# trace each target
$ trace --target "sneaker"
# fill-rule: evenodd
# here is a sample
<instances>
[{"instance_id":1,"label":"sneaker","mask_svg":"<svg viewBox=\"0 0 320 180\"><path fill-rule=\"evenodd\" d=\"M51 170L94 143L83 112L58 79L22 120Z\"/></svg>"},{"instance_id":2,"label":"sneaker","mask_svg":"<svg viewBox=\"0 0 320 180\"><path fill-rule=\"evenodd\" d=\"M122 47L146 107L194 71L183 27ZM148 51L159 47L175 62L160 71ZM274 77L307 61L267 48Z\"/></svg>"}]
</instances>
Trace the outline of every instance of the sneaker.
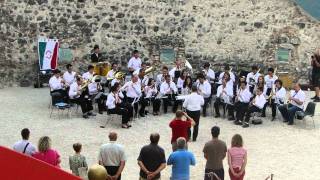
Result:
<instances>
[{"instance_id":1,"label":"sneaker","mask_svg":"<svg viewBox=\"0 0 320 180\"><path fill-rule=\"evenodd\" d=\"M215 114L215 118L220 118L220 114L216 115Z\"/></svg>"},{"instance_id":2,"label":"sneaker","mask_svg":"<svg viewBox=\"0 0 320 180\"><path fill-rule=\"evenodd\" d=\"M234 121L236 119L233 117L229 117L228 120L230 121Z\"/></svg>"},{"instance_id":3,"label":"sneaker","mask_svg":"<svg viewBox=\"0 0 320 180\"><path fill-rule=\"evenodd\" d=\"M145 115L141 113L139 113L140 118L141 117L145 117Z\"/></svg>"},{"instance_id":4,"label":"sneaker","mask_svg":"<svg viewBox=\"0 0 320 180\"><path fill-rule=\"evenodd\" d=\"M320 102L320 97L315 97L314 100L314 102Z\"/></svg>"},{"instance_id":5,"label":"sneaker","mask_svg":"<svg viewBox=\"0 0 320 180\"><path fill-rule=\"evenodd\" d=\"M103 114L103 111L100 111L97 113L102 114Z\"/></svg>"},{"instance_id":6,"label":"sneaker","mask_svg":"<svg viewBox=\"0 0 320 180\"><path fill-rule=\"evenodd\" d=\"M245 128L249 127L249 123L246 123L246 122L241 126L244 128Z\"/></svg>"},{"instance_id":7,"label":"sneaker","mask_svg":"<svg viewBox=\"0 0 320 180\"><path fill-rule=\"evenodd\" d=\"M88 112L88 115L91 116L96 116L96 114L92 112Z\"/></svg>"},{"instance_id":8,"label":"sneaker","mask_svg":"<svg viewBox=\"0 0 320 180\"><path fill-rule=\"evenodd\" d=\"M86 114L84 114L83 117L84 119L88 119L90 117Z\"/></svg>"},{"instance_id":9,"label":"sneaker","mask_svg":"<svg viewBox=\"0 0 320 180\"><path fill-rule=\"evenodd\" d=\"M275 117L272 117L271 121L274 121L275 119Z\"/></svg>"},{"instance_id":10,"label":"sneaker","mask_svg":"<svg viewBox=\"0 0 320 180\"><path fill-rule=\"evenodd\" d=\"M288 125L293 125L293 122L289 122Z\"/></svg>"},{"instance_id":11,"label":"sneaker","mask_svg":"<svg viewBox=\"0 0 320 180\"><path fill-rule=\"evenodd\" d=\"M242 121L241 120L237 120L233 122L235 123L233 124L238 125L242 125Z\"/></svg>"},{"instance_id":12,"label":"sneaker","mask_svg":"<svg viewBox=\"0 0 320 180\"><path fill-rule=\"evenodd\" d=\"M316 94L315 96L310 99L315 100L317 98Z\"/></svg>"}]
</instances>

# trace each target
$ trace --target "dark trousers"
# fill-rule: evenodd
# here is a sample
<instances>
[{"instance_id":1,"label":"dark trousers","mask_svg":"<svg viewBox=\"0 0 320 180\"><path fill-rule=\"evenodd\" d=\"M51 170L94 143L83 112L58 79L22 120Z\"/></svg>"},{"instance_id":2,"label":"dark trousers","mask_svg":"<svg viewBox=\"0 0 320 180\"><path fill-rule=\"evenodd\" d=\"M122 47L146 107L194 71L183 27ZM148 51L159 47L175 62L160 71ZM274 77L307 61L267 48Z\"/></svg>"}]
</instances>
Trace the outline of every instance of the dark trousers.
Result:
<instances>
[{"instance_id":1,"label":"dark trousers","mask_svg":"<svg viewBox=\"0 0 320 180\"><path fill-rule=\"evenodd\" d=\"M291 104L288 104L288 108L286 105L280 105L278 108L284 119L284 120L290 122L288 123L293 123L295 114L298 111L303 111L302 109L298 107Z\"/></svg>"},{"instance_id":2,"label":"dark trousers","mask_svg":"<svg viewBox=\"0 0 320 180\"><path fill-rule=\"evenodd\" d=\"M221 101L223 100L221 98L217 98L214 104L216 115L217 115L221 116L220 115L219 107L222 106L224 111L225 111L225 106L227 110L228 108L228 115L229 117L233 117L234 116L234 112L233 108L234 109L233 105L227 104Z\"/></svg>"},{"instance_id":3,"label":"dark trousers","mask_svg":"<svg viewBox=\"0 0 320 180\"><path fill-rule=\"evenodd\" d=\"M254 90L254 86L249 86L249 91L253 94L255 93L253 92Z\"/></svg>"},{"instance_id":4,"label":"dark trousers","mask_svg":"<svg viewBox=\"0 0 320 180\"><path fill-rule=\"evenodd\" d=\"M136 100L136 104L135 102L133 105L134 112L136 115L138 111L138 105L139 101ZM134 100L134 98L128 97L127 98L127 103L131 104L131 106ZM134 114L133 115L133 110L132 113L131 117L133 117Z\"/></svg>"},{"instance_id":5,"label":"dark trousers","mask_svg":"<svg viewBox=\"0 0 320 180\"><path fill-rule=\"evenodd\" d=\"M140 115L144 115L145 113L145 108L148 104L148 100L144 97L142 97L141 99L140 97L140 102L139 102L141 106L139 112Z\"/></svg>"},{"instance_id":6,"label":"dark trousers","mask_svg":"<svg viewBox=\"0 0 320 180\"><path fill-rule=\"evenodd\" d=\"M68 96L67 91L63 89L58 89L60 90L54 90L50 92L50 94L52 98L52 105L55 105L56 103L63 102L68 103Z\"/></svg>"},{"instance_id":7,"label":"dark trousers","mask_svg":"<svg viewBox=\"0 0 320 180\"><path fill-rule=\"evenodd\" d=\"M206 110L209 103L211 99L209 96L208 98L204 98L203 112L203 115L205 118L206 114Z\"/></svg>"},{"instance_id":8,"label":"dark trousers","mask_svg":"<svg viewBox=\"0 0 320 180\"><path fill-rule=\"evenodd\" d=\"M108 109L108 113L111 114L117 114L122 116L122 124L127 124L129 120L129 114L127 109L119 107L117 107L113 109Z\"/></svg>"},{"instance_id":9,"label":"dark trousers","mask_svg":"<svg viewBox=\"0 0 320 180\"><path fill-rule=\"evenodd\" d=\"M161 101L160 99L153 98L151 99L153 106L153 112L159 112L160 111Z\"/></svg>"},{"instance_id":10,"label":"dark trousers","mask_svg":"<svg viewBox=\"0 0 320 180\"><path fill-rule=\"evenodd\" d=\"M108 96L106 96L101 92L97 93L99 94L92 95L91 99L93 99L97 102L98 106L98 110L100 111L104 111L105 109L105 101L107 97Z\"/></svg>"},{"instance_id":11,"label":"dark trousers","mask_svg":"<svg viewBox=\"0 0 320 180\"><path fill-rule=\"evenodd\" d=\"M236 114L236 120L241 120L242 122L245 115L246 111L247 112L249 105L249 103L238 102L235 104Z\"/></svg>"},{"instance_id":12,"label":"dark trousers","mask_svg":"<svg viewBox=\"0 0 320 180\"><path fill-rule=\"evenodd\" d=\"M209 174L211 173L215 173L221 180L224 180L224 170L223 168L221 169L215 170L209 169L205 169L205 173L204 180L217 180L213 174Z\"/></svg>"},{"instance_id":13,"label":"dark trousers","mask_svg":"<svg viewBox=\"0 0 320 180\"><path fill-rule=\"evenodd\" d=\"M178 103L175 98L175 95L168 95L168 98L163 98L163 109L164 113L167 113L168 105L169 107L172 103L173 100L174 104L172 110L174 112L176 112L178 105Z\"/></svg>"},{"instance_id":14,"label":"dark trousers","mask_svg":"<svg viewBox=\"0 0 320 180\"><path fill-rule=\"evenodd\" d=\"M275 117L276 115L276 106L275 99L271 99L271 103L268 99L267 101L263 108L262 112L262 116L266 116L265 115L266 108L268 105L271 106L272 110L272 117Z\"/></svg>"},{"instance_id":15,"label":"dark trousers","mask_svg":"<svg viewBox=\"0 0 320 180\"><path fill-rule=\"evenodd\" d=\"M81 96L78 98L74 99L70 99L71 104L72 103L75 103L81 106L82 113L84 114L92 110L93 110L92 101L87 98L83 97L85 96Z\"/></svg>"},{"instance_id":16,"label":"dark trousers","mask_svg":"<svg viewBox=\"0 0 320 180\"><path fill-rule=\"evenodd\" d=\"M108 175L112 176L116 175L117 172L119 168L119 166L104 166L107 171ZM121 173L120 175L117 180L121 180Z\"/></svg>"},{"instance_id":17,"label":"dark trousers","mask_svg":"<svg viewBox=\"0 0 320 180\"><path fill-rule=\"evenodd\" d=\"M186 111L188 116L190 116L195 122L195 126L194 124L192 138L195 142L196 138L197 140L198 132L200 117L200 110L198 111L187 111L189 110ZM191 128L189 128L188 131L188 136L190 140L191 137Z\"/></svg>"},{"instance_id":18,"label":"dark trousers","mask_svg":"<svg viewBox=\"0 0 320 180\"><path fill-rule=\"evenodd\" d=\"M248 123L250 119L251 114L255 112L259 112L262 110L255 106L250 106L247 111L246 113L245 122L247 122Z\"/></svg>"}]
</instances>

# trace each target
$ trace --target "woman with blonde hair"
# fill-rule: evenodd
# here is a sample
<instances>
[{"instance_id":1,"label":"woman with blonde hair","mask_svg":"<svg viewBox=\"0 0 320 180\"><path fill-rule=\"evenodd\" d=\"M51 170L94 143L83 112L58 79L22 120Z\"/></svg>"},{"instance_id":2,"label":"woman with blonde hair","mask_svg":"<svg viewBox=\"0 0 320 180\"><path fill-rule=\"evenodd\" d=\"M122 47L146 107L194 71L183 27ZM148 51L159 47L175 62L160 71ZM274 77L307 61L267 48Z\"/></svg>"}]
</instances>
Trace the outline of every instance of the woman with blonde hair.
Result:
<instances>
[{"instance_id":1,"label":"woman with blonde hair","mask_svg":"<svg viewBox=\"0 0 320 180\"><path fill-rule=\"evenodd\" d=\"M51 140L48 136L44 136L40 138L38 144L38 152L37 152L34 154L32 156L37 159L43 161L56 167L59 167L60 169L59 163L60 165L60 161L61 162L59 153L51 148Z\"/></svg>"},{"instance_id":2,"label":"woman with blonde hair","mask_svg":"<svg viewBox=\"0 0 320 180\"><path fill-rule=\"evenodd\" d=\"M228 149L228 156L229 172L230 180L243 180L244 178L245 173L245 169L247 162L247 153L246 149L243 148L243 141L241 135L237 134L236 134L232 137L231 148Z\"/></svg>"}]
</instances>

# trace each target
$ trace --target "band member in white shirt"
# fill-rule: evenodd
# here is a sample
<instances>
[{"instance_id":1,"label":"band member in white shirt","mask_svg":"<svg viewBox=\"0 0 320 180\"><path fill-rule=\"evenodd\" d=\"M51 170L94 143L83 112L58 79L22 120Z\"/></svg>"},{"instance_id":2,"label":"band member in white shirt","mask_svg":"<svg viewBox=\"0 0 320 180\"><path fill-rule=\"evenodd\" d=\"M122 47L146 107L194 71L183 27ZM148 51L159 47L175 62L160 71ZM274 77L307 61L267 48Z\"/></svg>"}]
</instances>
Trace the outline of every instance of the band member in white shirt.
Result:
<instances>
[{"instance_id":1,"label":"band member in white shirt","mask_svg":"<svg viewBox=\"0 0 320 180\"><path fill-rule=\"evenodd\" d=\"M120 87L118 83L115 84L115 85L111 87L110 91L111 91L107 98L106 104L108 113L111 114L117 114L122 116L122 128L128 128L132 126L128 124L130 117L130 112L128 109L121 105L123 103L119 94L120 90Z\"/></svg>"},{"instance_id":2,"label":"band member in white shirt","mask_svg":"<svg viewBox=\"0 0 320 180\"><path fill-rule=\"evenodd\" d=\"M183 87L184 82L188 75L187 71L186 70L182 70L181 75L178 79L177 82L176 86L177 86L179 94L181 94L181 91Z\"/></svg>"},{"instance_id":3,"label":"band member in white shirt","mask_svg":"<svg viewBox=\"0 0 320 180\"><path fill-rule=\"evenodd\" d=\"M118 71L118 65L115 61L113 64L112 62L112 69L109 71L108 72L106 76L107 80L107 87L108 85L110 89L111 86L109 85L112 80L115 79L115 75Z\"/></svg>"},{"instance_id":4,"label":"band member in white shirt","mask_svg":"<svg viewBox=\"0 0 320 180\"><path fill-rule=\"evenodd\" d=\"M184 81L183 86L181 92L182 95L187 95L191 93L191 89L193 84L192 78L189 76L188 75Z\"/></svg>"},{"instance_id":5,"label":"band member in white shirt","mask_svg":"<svg viewBox=\"0 0 320 180\"><path fill-rule=\"evenodd\" d=\"M279 106L278 108L281 113L283 118L284 118L284 122L288 122L288 125L293 125L295 113L298 111L303 111L304 109L305 98L305 93L302 91L299 83L296 83L294 86L294 91L293 89L290 93L289 102L288 106L284 105Z\"/></svg>"},{"instance_id":6,"label":"band member in white shirt","mask_svg":"<svg viewBox=\"0 0 320 180\"><path fill-rule=\"evenodd\" d=\"M199 95L197 91L199 91L198 90L197 86L192 86L192 93L186 97L183 103L183 106L186 110L187 115L191 117L195 122L195 124L193 128L193 132L192 139L194 141L196 141L198 134L198 130L200 118L200 114L201 106L205 105L204 104L204 100L203 96ZM188 132L189 139L191 139L191 130L189 127Z\"/></svg>"},{"instance_id":7,"label":"band member in white shirt","mask_svg":"<svg viewBox=\"0 0 320 180\"><path fill-rule=\"evenodd\" d=\"M105 105L104 100L105 102L106 97L103 93L104 91L102 86L100 82L102 82L101 81L100 77L98 80L98 78L94 81L96 82L91 82L88 86L88 91L90 96L90 100L91 98L93 102L97 102L98 106L98 108L99 114L103 114L103 112L105 109Z\"/></svg>"},{"instance_id":8,"label":"band member in white shirt","mask_svg":"<svg viewBox=\"0 0 320 180\"><path fill-rule=\"evenodd\" d=\"M175 97L178 92L178 91L174 82L171 81L171 79L170 75L166 75L165 78L165 82L162 83L160 87L160 92L162 96L167 96L162 98L163 100L163 107L164 113L167 113L167 109L170 104L171 106L171 102L174 101L174 103L172 111L175 113L177 109L178 105L177 101L176 101Z\"/></svg>"},{"instance_id":9,"label":"band member in white shirt","mask_svg":"<svg viewBox=\"0 0 320 180\"><path fill-rule=\"evenodd\" d=\"M266 102L265 96L263 94L263 90L262 88L258 88L257 93L254 99L252 100L246 113L245 122L243 122L242 127L245 128L249 127L249 122L251 114L255 112L260 112L264 106Z\"/></svg>"},{"instance_id":10,"label":"band member in white shirt","mask_svg":"<svg viewBox=\"0 0 320 180\"><path fill-rule=\"evenodd\" d=\"M249 105L252 95L250 91L247 87L247 85L246 81L242 81L241 83L240 81L240 88L237 92L237 94L235 100L236 118L235 124L242 124L245 113L247 110L249 106Z\"/></svg>"},{"instance_id":11,"label":"band member in white shirt","mask_svg":"<svg viewBox=\"0 0 320 180\"><path fill-rule=\"evenodd\" d=\"M207 81L203 75L204 74L200 74L198 77L199 82L197 84L199 94L203 96L204 100L203 111L203 116L206 117L206 110L207 106L211 99L211 86L209 82Z\"/></svg>"},{"instance_id":12,"label":"band member in white shirt","mask_svg":"<svg viewBox=\"0 0 320 180\"><path fill-rule=\"evenodd\" d=\"M141 84L139 81L138 75L134 74L131 78L131 81L128 82L124 84L125 85L121 88L125 91L126 91L126 101L131 104L133 105L135 113L136 116L138 112L138 106L139 100L142 95L141 88ZM129 117L133 117L133 113L132 115ZM140 107L143 108L144 110L144 107Z\"/></svg>"},{"instance_id":13,"label":"band member in white shirt","mask_svg":"<svg viewBox=\"0 0 320 180\"><path fill-rule=\"evenodd\" d=\"M175 67L173 68L169 71L169 75L170 75L172 79L173 77L173 82L174 82L176 83L178 79L181 75L182 67L181 65L182 63L180 59L177 59L175 63Z\"/></svg>"},{"instance_id":14,"label":"band member in white shirt","mask_svg":"<svg viewBox=\"0 0 320 180\"><path fill-rule=\"evenodd\" d=\"M141 68L142 61L141 60L139 57L139 53L138 50L134 50L133 52L133 56L131 58L128 63L128 69L131 74L135 71Z\"/></svg>"},{"instance_id":15,"label":"band member in white shirt","mask_svg":"<svg viewBox=\"0 0 320 180\"><path fill-rule=\"evenodd\" d=\"M91 61L92 63L96 63L100 61L100 56L102 55L99 54L100 52L99 46L97 45L95 45L93 51L93 53L91 55Z\"/></svg>"},{"instance_id":16,"label":"band member in white shirt","mask_svg":"<svg viewBox=\"0 0 320 180\"><path fill-rule=\"evenodd\" d=\"M147 86L145 86L144 91L146 100L149 100L147 101L152 102L153 108L153 115L159 115L160 108L161 102L161 101L158 97L157 99L158 91L156 87L156 84L154 79L150 78L148 82Z\"/></svg>"},{"instance_id":17,"label":"band member in white shirt","mask_svg":"<svg viewBox=\"0 0 320 180\"><path fill-rule=\"evenodd\" d=\"M163 82L165 82L165 78L168 74L170 77L172 81L172 78L169 74L168 68L167 66L163 66L162 69L162 73L157 75L156 80L156 84L158 89L160 90L160 87Z\"/></svg>"},{"instance_id":18,"label":"band member in white shirt","mask_svg":"<svg viewBox=\"0 0 320 180\"><path fill-rule=\"evenodd\" d=\"M203 70L205 78L210 82L213 82L215 79L215 73L210 67L210 63L208 62L206 62L203 67L204 68Z\"/></svg>"},{"instance_id":19,"label":"band member in white shirt","mask_svg":"<svg viewBox=\"0 0 320 180\"><path fill-rule=\"evenodd\" d=\"M62 77L61 79L61 71L58 69L56 69L52 71L53 75L50 79L49 82L50 90L50 94L52 97L52 105L53 105L59 102L67 102L68 99L67 92L65 89L66 85L65 80L64 81Z\"/></svg>"},{"instance_id":20,"label":"band member in white shirt","mask_svg":"<svg viewBox=\"0 0 320 180\"><path fill-rule=\"evenodd\" d=\"M95 116L95 114L91 112L93 110L92 103L86 96L87 96L81 89L82 82L82 78L81 77L77 77L75 82L72 84L71 85L69 91L69 95L71 103L75 103L80 104L83 115L83 118L87 118L90 116Z\"/></svg>"},{"instance_id":21,"label":"band member in white shirt","mask_svg":"<svg viewBox=\"0 0 320 180\"><path fill-rule=\"evenodd\" d=\"M252 94L254 89L254 88L258 81L259 76L261 75L258 71L258 67L254 65L253 67L252 65L252 72L248 73L246 79L247 84L249 85L250 91Z\"/></svg>"},{"instance_id":22,"label":"band member in white shirt","mask_svg":"<svg viewBox=\"0 0 320 180\"><path fill-rule=\"evenodd\" d=\"M230 70L229 64L228 66L227 64L224 68L224 72L221 72L219 75L219 84L222 84L222 81L224 77L224 74L227 73L229 74L231 81L232 79L232 85L235 81L235 76L233 72L231 71Z\"/></svg>"},{"instance_id":23,"label":"band member in white shirt","mask_svg":"<svg viewBox=\"0 0 320 180\"><path fill-rule=\"evenodd\" d=\"M286 91L284 87L282 87L282 81L278 79L277 79L274 84L275 84L275 91L272 96L270 100L268 96L267 97L267 102L263 110L263 113L265 113L265 111L267 104L270 104L270 105L272 109L272 117L271 121L275 120L277 104L278 105L284 104L284 99L286 95ZM265 94L264 94L265 96L267 95ZM265 89L264 90L265 92ZM271 101L271 104L270 103Z\"/></svg>"},{"instance_id":24,"label":"band member in white shirt","mask_svg":"<svg viewBox=\"0 0 320 180\"><path fill-rule=\"evenodd\" d=\"M91 80L93 78L94 74L94 66L90 65L88 65L88 71L82 75L82 78L85 80Z\"/></svg>"},{"instance_id":25,"label":"band member in white shirt","mask_svg":"<svg viewBox=\"0 0 320 180\"><path fill-rule=\"evenodd\" d=\"M226 105L228 109L230 109L232 105L231 104L233 96L233 88L229 86L226 85L226 80L223 80L222 83L223 84L219 86L217 90L217 96L216 100L214 104L216 114L215 117L216 118L220 117L219 106L221 106L221 104L224 108ZM233 112L229 110L229 115L229 116L233 116L233 114L230 114Z\"/></svg>"},{"instance_id":26,"label":"band member in white shirt","mask_svg":"<svg viewBox=\"0 0 320 180\"><path fill-rule=\"evenodd\" d=\"M66 67L67 71L63 74L63 78L66 83L66 86L69 87L72 83L76 81L76 71L75 73L72 69L72 65L71 64L67 64Z\"/></svg>"},{"instance_id":27,"label":"band member in white shirt","mask_svg":"<svg viewBox=\"0 0 320 180\"><path fill-rule=\"evenodd\" d=\"M257 95L256 94L257 89L261 87L262 89L263 87L263 93L266 97L267 95L266 96L267 88L265 84L264 76L262 75L261 74L258 78L257 84L256 84L254 88L253 95Z\"/></svg>"}]
</instances>

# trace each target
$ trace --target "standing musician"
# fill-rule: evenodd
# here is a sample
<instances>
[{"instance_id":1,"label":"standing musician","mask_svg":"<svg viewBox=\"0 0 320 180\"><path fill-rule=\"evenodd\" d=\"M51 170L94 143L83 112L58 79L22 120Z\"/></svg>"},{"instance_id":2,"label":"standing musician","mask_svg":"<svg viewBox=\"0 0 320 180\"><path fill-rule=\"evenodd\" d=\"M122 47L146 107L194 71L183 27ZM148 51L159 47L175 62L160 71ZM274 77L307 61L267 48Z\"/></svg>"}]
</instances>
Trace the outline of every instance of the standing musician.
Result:
<instances>
[{"instance_id":1,"label":"standing musician","mask_svg":"<svg viewBox=\"0 0 320 180\"><path fill-rule=\"evenodd\" d=\"M104 100L106 99L105 95L103 95L104 90L100 82L102 80L98 78L94 80L96 81L95 82L91 82L88 86L88 90L90 98L91 99L93 100L93 104L95 102L97 102L98 106L98 110L99 114L103 114L103 112L105 109Z\"/></svg>"},{"instance_id":2,"label":"standing musician","mask_svg":"<svg viewBox=\"0 0 320 180\"><path fill-rule=\"evenodd\" d=\"M197 86L199 94L203 96L204 100L203 111L203 116L206 117L206 110L207 106L211 99L211 86L209 82L207 81L203 75L204 74L200 74L199 73Z\"/></svg>"},{"instance_id":3,"label":"standing musician","mask_svg":"<svg viewBox=\"0 0 320 180\"><path fill-rule=\"evenodd\" d=\"M189 76L188 75L184 81L183 86L181 92L182 95L187 95L191 93L191 89L193 84L192 78Z\"/></svg>"},{"instance_id":4,"label":"standing musician","mask_svg":"<svg viewBox=\"0 0 320 180\"><path fill-rule=\"evenodd\" d=\"M272 114L272 118L271 121L274 121L276 114L276 109L278 105L280 105L284 104L284 100L286 95L286 91L284 87L282 87L282 81L278 79L275 82L275 93L268 99L270 104L271 101ZM264 113L265 111L266 105L265 104L263 111ZM270 99L271 98L273 99Z\"/></svg>"},{"instance_id":5,"label":"standing musician","mask_svg":"<svg viewBox=\"0 0 320 180\"><path fill-rule=\"evenodd\" d=\"M286 105L282 105L278 107L278 108L281 113L283 118L284 118L284 122L288 122L288 125L293 125L294 117L296 112L299 111L303 111L304 107L305 98L305 93L302 91L299 83L296 83L294 86L294 90L293 90L290 92L289 103L286 108Z\"/></svg>"},{"instance_id":6,"label":"standing musician","mask_svg":"<svg viewBox=\"0 0 320 180\"><path fill-rule=\"evenodd\" d=\"M93 53L91 55L91 62L94 63L100 62L101 54L99 54L100 52L99 45L95 45L93 51Z\"/></svg>"},{"instance_id":7,"label":"standing musician","mask_svg":"<svg viewBox=\"0 0 320 180\"><path fill-rule=\"evenodd\" d=\"M67 87L70 87L71 84L76 81L76 71L75 73L72 69L72 65L71 64L67 64L66 67L67 71L63 74L63 78Z\"/></svg>"},{"instance_id":8,"label":"standing musician","mask_svg":"<svg viewBox=\"0 0 320 180\"><path fill-rule=\"evenodd\" d=\"M216 94L217 88L214 82L215 80L215 72L210 68L210 64L211 63L207 62L203 65L204 70L203 68L203 73L205 77L209 82L211 85L211 93L212 95Z\"/></svg>"},{"instance_id":9,"label":"standing musician","mask_svg":"<svg viewBox=\"0 0 320 180\"><path fill-rule=\"evenodd\" d=\"M169 72L168 69L168 67L167 66L163 66L162 69L162 73L157 75L156 83L158 88L160 89L161 84L164 82L165 82L165 78L168 74L170 76L168 72ZM171 77L170 77L171 79L173 78Z\"/></svg>"},{"instance_id":10,"label":"standing musician","mask_svg":"<svg viewBox=\"0 0 320 180\"><path fill-rule=\"evenodd\" d=\"M235 99L236 118L235 124L242 124L245 113L247 110L249 106L249 105L252 95L250 91L247 87L247 85L246 81L241 81L240 83L240 87L237 92L237 95Z\"/></svg>"},{"instance_id":11,"label":"standing musician","mask_svg":"<svg viewBox=\"0 0 320 180\"><path fill-rule=\"evenodd\" d=\"M188 74L186 70L182 70L181 75L178 79L177 82L177 86L179 94L181 94L181 93L183 86L184 82L188 76Z\"/></svg>"},{"instance_id":12,"label":"standing musician","mask_svg":"<svg viewBox=\"0 0 320 180\"><path fill-rule=\"evenodd\" d=\"M171 79L170 75L166 75L165 77L165 81L161 84L160 89L160 94L163 96L167 96L162 98L163 100L163 107L164 113L167 113L167 109L170 104L171 106L171 102L174 101L174 103L172 111L175 113L177 109L178 105L177 101L176 101L175 97L178 92L178 91L174 82L171 81Z\"/></svg>"},{"instance_id":13,"label":"standing musician","mask_svg":"<svg viewBox=\"0 0 320 180\"><path fill-rule=\"evenodd\" d=\"M111 93L108 95L106 103L108 113L111 114L117 114L122 116L122 128L129 128L132 126L128 124L130 117L130 110L123 106L122 107L122 102L120 94L120 87L118 83L115 84L115 85L111 87Z\"/></svg>"},{"instance_id":14,"label":"standing musician","mask_svg":"<svg viewBox=\"0 0 320 180\"><path fill-rule=\"evenodd\" d=\"M140 117L145 117L145 114L146 116L148 112L146 110L145 112L145 108L148 104L148 100L147 102L145 91L144 93L144 88L148 83L148 79L150 78L146 75L145 74L145 68L141 68L140 70L139 68L139 72L138 74L139 80L138 80L141 86L141 92L142 92L139 103L141 104L141 109L140 107L139 113ZM132 73L135 75L136 73L137 72Z\"/></svg>"},{"instance_id":15,"label":"standing musician","mask_svg":"<svg viewBox=\"0 0 320 180\"><path fill-rule=\"evenodd\" d=\"M141 88L141 84L139 81L138 75L134 74L131 78L131 81L128 82L124 84L124 86L120 89L122 89L127 92L126 93L127 98L126 101L132 105L134 109L135 113L134 115L137 116L138 110L138 106L139 100L142 95ZM145 107L142 106L141 108L144 110ZM133 117L133 113L131 116ZM145 115L141 116L144 117L144 116Z\"/></svg>"},{"instance_id":16,"label":"standing musician","mask_svg":"<svg viewBox=\"0 0 320 180\"><path fill-rule=\"evenodd\" d=\"M87 94L81 88L82 83L82 79L81 77L77 77L75 82L72 84L71 85L69 91L69 95L71 103L73 103L80 104L83 115L83 118L89 118L89 116L95 116L95 114L91 112L93 110L92 103L87 97Z\"/></svg>"},{"instance_id":17,"label":"standing musician","mask_svg":"<svg viewBox=\"0 0 320 180\"><path fill-rule=\"evenodd\" d=\"M220 117L219 106L221 106L221 104L224 108L226 105L229 110L229 115L229 116L233 116L233 114L230 114L233 111L230 111L232 98L233 98L233 88L229 86L226 85L226 80L223 80L222 83L223 84L219 86L217 90L217 96L216 100L214 104L215 111L216 113L215 118L216 118Z\"/></svg>"},{"instance_id":18,"label":"standing musician","mask_svg":"<svg viewBox=\"0 0 320 180\"><path fill-rule=\"evenodd\" d=\"M131 74L133 74L133 72L140 69L141 67L142 62L140 58L139 57L139 52L138 50L134 50L133 52L133 56L131 58L128 63L128 69Z\"/></svg>"},{"instance_id":19,"label":"standing musician","mask_svg":"<svg viewBox=\"0 0 320 180\"><path fill-rule=\"evenodd\" d=\"M235 76L233 72L231 70L229 66L230 65L225 65L224 70L224 72L221 72L219 75L219 82L217 83L222 84L222 81L224 77L225 73L228 73L230 78L232 81L232 86L235 81Z\"/></svg>"},{"instance_id":20,"label":"standing musician","mask_svg":"<svg viewBox=\"0 0 320 180\"><path fill-rule=\"evenodd\" d=\"M160 108L161 102L162 101L158 98L156 98L158 93L158 92L155 81L154 79L150 78L147 85L144 89L145 97L149 102L152 102L153 108L153 115L159 115Z\"/></svg>"},{"instance_id":21,"label":"standing musician","mask_svg":"<svg viewBox=\"0 0 320 180\"><path fill-rule=\"evenodd\" d=\"M169 74L175 83L176 83L178 79L181 75L182 67L182 65L181 67L182 63L180 59L177 59L175 63L175 67L170 70L169 73Z\"/></svg>"},{"instance_id":22,"label":"standing musician","mask_svg":"<svg viewBox=\"0 0 320 180\"><path fill-rule=\"evenodd\" d=\"M257 84L259 76L261 75L258 71L258 67L254 65L253 67L252 65L252 73L251 71L248 75L247 73L246 81L249 86L250 92L253 93L255 85Z\"/></svg>"},{"instance_id":23,"label":"standing musician","mask_svg":"<svg viewBox=\"0 0 320 180\"><path fill-rule=\"evenodd\" d=\"M82 75L82 78L85 80L91 80L93 78L94 74L94 66L90 65L88 65L88 71Z\"/></svg>"},{"instance_id":24,"label":"standing musician","mask_svg":"<svg viewBox=\"0 0 320 180\"><path fill-rule=\"evenodd\" d=\"M58 69L56 69L52 71L53 75L50 79L49 82L50 89L50 93L52 97L52 103L53 105L58 102L65 101L63 102L67 102L68 98L66 90L65 91L66 84L65 80L63 78L62 79L60 73L62 72Z\"/></svg>"},{"instance_id":25,"label":"standing musician","mask_svg":"<svg viewBox=\"0 0 320 180\"><path fill-rule=\"evenodd\" d=\"M274 82L279 78L275 75L274 74L274 70L273 68L269 68L268 70L268 74L264 77L265 83L267 89L266 92L266 96L268 97L272 94L270 93L275 93L273 92L274 90L274 85L275 87ZM271 99L271 102L267 101L267 102L266 106L274 104L274 99ZM266 117L265 113L265 109L267 108L264 108L263 112L261 117Z\"/></svg>"},{"instance_id":26,"label":"standing musician","mask_svg":"<svg viewBox=\"0 0 320 180\"><path fill-rule=\"evenodd\" d=\"M264 106L266 102L265 96L263 94L263 90L262 88L258 88L257 91L257 93L254 99L252 100L246 113L245 122L242 123L242 127L245 128L249 127L249 122L251 114L255 112L260 112ZM237 125L241 125L241 121L238 121Z\"/></svg>"},{"instance_id":27,"label":"standing musician","mask_svg":"<svg viewBox=\"0 0 320 180\"><path fill-rule=\"evenodd\" d=\"M314 88L315 92L315 96L311 99L314 99L314 102L320 102L320 50L319 48L318 53L316 53L312 56L311 56L312 76L312 84Z\"/></svg>"},{"instance_id":28,"label":"standing musician","mask_svg":"<svg viewBox=\"0 0 320 180\"><path fill-rule=\"evenodd\" d=\"M198 94L198 90L197 86L192 86L192 93L189 95L187 95L183 103L183 106L186 110L187 115L192 118L195 122L195 126L193 127L193 131L192 140L195 141L196 141L198 134L198 130L200 118L200 114L201 106L205 105L204 104L204 98L200 95ZM189 140L191 137L191 128L189 128L188 130L188 134Z\"/></svg>"}]
</instances>

